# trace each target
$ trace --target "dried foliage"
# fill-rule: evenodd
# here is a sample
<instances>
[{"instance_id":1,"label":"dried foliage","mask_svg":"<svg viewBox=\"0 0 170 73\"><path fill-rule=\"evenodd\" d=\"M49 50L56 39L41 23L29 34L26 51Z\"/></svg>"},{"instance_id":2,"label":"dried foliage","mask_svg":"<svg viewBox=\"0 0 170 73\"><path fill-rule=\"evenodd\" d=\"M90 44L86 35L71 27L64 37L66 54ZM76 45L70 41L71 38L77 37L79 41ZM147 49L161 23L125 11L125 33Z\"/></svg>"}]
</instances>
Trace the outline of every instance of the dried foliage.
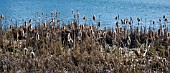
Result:
<instances>
[{"instance_id":1,"label":"dried foliage","mask_svg":"<svg viewBox=\"0 0 170 73\"><path fill-rule=\"evenodd\" d=\"M53 18L51 22L48 21L44 22L44 26L39 26L31 28L26 25L32 22L29 19L29 23L25 23L19 28L13 27L2 32L2 37L0 39L3 43L0 49L0 72L12 72L10 73L19 72L23 73L28 72L36 72L41 73L45 72L52 73L62 73L66 72L73 73L115 73L119 72L122 73L144 73L161 72L165 72L165 73L169 72L169 60L168 62L169 57L170 41L170 37L168 31L161 32L162 28L161 26L158 32L152 31L154 30L149 30L149 32L142 32L142 27L139 35L138 30L127 30L123 27L119 27L119 22L116 22L116 31L109 29L107 31L106 27L104 30L98 28L103 24L99 20L97 24L98 26L96 29L94 25L86 24L79 25L79 24L76 18L65 26L65 22L61 27L59 25L61 21L57 16L60 14L56 12L56 22ZM126 25L133 25L132 19L131 17L129 22L126 18ZM97 19L94 15L92 20L97 21ZM139 18L137 18L139 24L142 20ZM121 21L124 26L125 22L121 19ZM81 19L86 20L85 16ZM49 25L54 22L55 25ZM119 15L116 19L117 20L119 19ZM37 24L41 22L36 21ZM88 29L88 25L90 25Z\"/></svg>"}]
</instances>

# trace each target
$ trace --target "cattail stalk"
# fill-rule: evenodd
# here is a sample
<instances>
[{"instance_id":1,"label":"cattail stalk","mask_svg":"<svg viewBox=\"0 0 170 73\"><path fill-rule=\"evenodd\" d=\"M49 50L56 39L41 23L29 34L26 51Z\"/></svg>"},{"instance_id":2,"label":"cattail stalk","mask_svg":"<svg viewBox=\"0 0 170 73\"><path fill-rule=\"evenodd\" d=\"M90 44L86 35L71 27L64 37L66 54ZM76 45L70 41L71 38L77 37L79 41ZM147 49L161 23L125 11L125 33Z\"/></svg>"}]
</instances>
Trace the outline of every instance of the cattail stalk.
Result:
<instances>
[{"instance_id":1,"label":"cattail stalk","mask_svg":"<svg viewBox=\"0 0 170 73\"><path fill-rule=\"evenodd\" d=\"M3 46L3 41L2 28L2 18L0 16L0 47Z\"/></svg>"}]
</instances>

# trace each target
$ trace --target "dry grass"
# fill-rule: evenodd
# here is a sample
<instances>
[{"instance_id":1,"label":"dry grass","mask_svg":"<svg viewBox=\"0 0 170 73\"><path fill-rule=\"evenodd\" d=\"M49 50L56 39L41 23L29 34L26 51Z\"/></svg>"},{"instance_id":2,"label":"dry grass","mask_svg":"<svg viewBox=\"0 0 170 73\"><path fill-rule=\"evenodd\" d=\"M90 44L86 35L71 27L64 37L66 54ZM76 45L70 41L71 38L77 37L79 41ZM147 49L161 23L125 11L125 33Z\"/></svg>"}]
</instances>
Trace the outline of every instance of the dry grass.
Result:
<instances>
[{"instance_id":1,"label":"dry grass","mask_svg":"<svg viewBox=\"0 0 170 73\"><path fill-rule=\"evenodd\" d=\"M20 50L15 51L17 52L9 52L1 53L0 58L1 56L1 62L4 64L1 64L3 70L0 71L9 72L13 71L15 72L19 71L24 72L51 72L88 72L92 73L97 72L143 72L155 72L153 71L162 72L168 72L168 68L167 70L168 64L167 59L160 56L159 56L157 51L151 49L152 48L146 48L151 50L147 51L149 52L144 56L143 55L142 57L143 53L138 53L141 55L137 55L134 51L132 51L127 48L123 48L121 49L115 46L107 49L110 51L106 51L105 48L97 46L86 44L86 49L84 45L81 49L79 44L76 48L66 48L62 47L61 43L55 43L54 42L55 46L48 47L40 49L35 51L35 57L31 59L31 51L29 51L26 55ZM102 52L100 48L104 49Z\"/></svg>"},{"instance_id":2,"label":"dry grass","mask_svg":"<svg viewBox=\"0 0 170 73\"><path fill-rule=\"evenodd\" d=\"M92 28L94 29L90 29L87 27L81 30L86 32L86 34L83 34L84 36L83 40L79 41L78 39L74 40L71 47L62 44L62 38L61 34L63 29L61 28L57 28L57 26L53 26L57 29L55 31L51 28L47 28L51 31L47 31L50 35L48 39L45 37L41 36L43 32L42 33L42 29L39 29L40 35L40 40L35 40L34 37L36 36L30 37L25 38L27 39L19 40L14 40L11 33L13 31L7 31L3 32L3 47L0 48L0 72L11 72L9 73L17 72L24 73L31 72L44 73L42 72L55 73L78 73L76 72L83 73L118 73L116 72L125 73L146 73L161 72L165 72L165 73L169 72L168 67L168 63L169 51L170 47L166 47L170 45L166 45L160 45L161 43L156 43L156 44L161 46L156 47L151 44L150 46L146 45L141 45L140 43L139 47L131 48L132 49L125 47L121 47L118 45L109 46L107 43L102 44L96 41L98 37L94 38L93 33L89 32L94 30L94 33L97 33L98 29ZM70 24L72 28L72 25L76 26L73 28L77 28L79 27L75 21L74 23ZM69 28L67 32L70 32L75 29ZM109 31L108 33L110 34L114 31ZM116 38L120 40L120 39L120 35ZM51 34L55 32L55 35ZM118 28L118 23L117 26ZM117 42L119 41L114 41Z\"/></svg>"}]
</instances>

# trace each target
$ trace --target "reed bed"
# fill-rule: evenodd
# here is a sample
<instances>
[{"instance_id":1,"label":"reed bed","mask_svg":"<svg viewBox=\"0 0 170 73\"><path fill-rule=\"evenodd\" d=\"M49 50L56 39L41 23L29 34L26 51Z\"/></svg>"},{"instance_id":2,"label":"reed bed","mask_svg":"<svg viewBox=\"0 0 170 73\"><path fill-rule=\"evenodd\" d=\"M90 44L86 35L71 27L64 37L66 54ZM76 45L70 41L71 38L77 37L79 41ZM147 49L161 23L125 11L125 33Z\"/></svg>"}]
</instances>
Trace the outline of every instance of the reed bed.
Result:
<instances>
[{"instance_id":1,"label":"reed bed","mask_svg":"<svg viewBox=\"0 0 170 73\"><path fill-rule=\"evenodd\" d=\"M5 17L1 14L0 23L1 28L0 35L0 47L1 45L0 52L0 72L5 72L15 73L13 72L22 73L32 72L35 73L75 73L128 73L151 73L156 72L160 73L165 72L163 73L168 73L170 69L169 61L170 57L169 55L170 47L170 34L168 31L168 20L164 15L159 21L165 23L160 25L160 26L157 30L148 28L143 24L141 19L137 17L137 24L133 23L133 20L130 16L130 19L120 19L119 15L114 19L118 21L111 25L116 25L116 27L112 28L103 27L105 28L103 29L100 28L102 24L101 22L96 20L96 15L92 16L92 21L96 22L97 25L90 23L85 23L89 20L84 16L81 18L78 12L75 14L73 10L72 13L75 18L68 23L62 21L58 16L60 13L58 12L54 13L54 12L50 13L49 19L46 15L46 20L42 19L42 23L38 17L35 19L31 19L26 22L26 21L19 25L11 23L9 28L5 27L5 23L2 23ZM80 19L84 20L86 22L81 24L79 22ZM151 21L151 25L156 25L155 21ZM9 22L13 22L11 18ZM39 14L44 16L44 13ZM38 16L38 11L36 15ZM34 27L32 26L34 23ZM137 26L139 27L132 27Z\"/></svg>"}]
</instances>

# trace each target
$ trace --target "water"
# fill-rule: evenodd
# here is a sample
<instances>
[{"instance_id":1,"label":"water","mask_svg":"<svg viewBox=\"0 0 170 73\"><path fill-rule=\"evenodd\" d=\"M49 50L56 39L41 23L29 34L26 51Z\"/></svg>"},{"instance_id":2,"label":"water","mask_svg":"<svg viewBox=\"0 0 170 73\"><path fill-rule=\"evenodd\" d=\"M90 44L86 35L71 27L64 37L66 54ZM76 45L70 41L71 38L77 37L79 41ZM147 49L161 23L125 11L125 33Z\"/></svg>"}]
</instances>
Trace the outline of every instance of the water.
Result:
<instances>
[{"instance_id":1,"label":"water","mask_svg":"<svg viewBox=\"0 0 170 73\"><path fill-rule=\"evenodd\" d=\"M40 13L43 12L46 14L50 15L50 12L56 12L56 11L61 13L60 16L63 20L69 20L73 18L73 16L71 13L71 9L78 10L80 14L81 18L84 15L90 19L93 15L96 15L98 22L100 19L101 23L105 26L116 26L114 25L113 25L115 21L114 19L119 13L120 18L129 18L131 15L135 21L137 17L143 18L144 19L146 18L149 23L150 19L158 20L158 18L160 18L164 15L166 15L169 19L170 15L170 0L127 0L0 0L0 14L4 14L7 18L11 18L19 20L27 20L30 18L34 18L37 11L38 12ZM101 16L101 17L99 20L99 16ZM105 25L108 24L110 25Z\"/></svg>"}]
</instances>

